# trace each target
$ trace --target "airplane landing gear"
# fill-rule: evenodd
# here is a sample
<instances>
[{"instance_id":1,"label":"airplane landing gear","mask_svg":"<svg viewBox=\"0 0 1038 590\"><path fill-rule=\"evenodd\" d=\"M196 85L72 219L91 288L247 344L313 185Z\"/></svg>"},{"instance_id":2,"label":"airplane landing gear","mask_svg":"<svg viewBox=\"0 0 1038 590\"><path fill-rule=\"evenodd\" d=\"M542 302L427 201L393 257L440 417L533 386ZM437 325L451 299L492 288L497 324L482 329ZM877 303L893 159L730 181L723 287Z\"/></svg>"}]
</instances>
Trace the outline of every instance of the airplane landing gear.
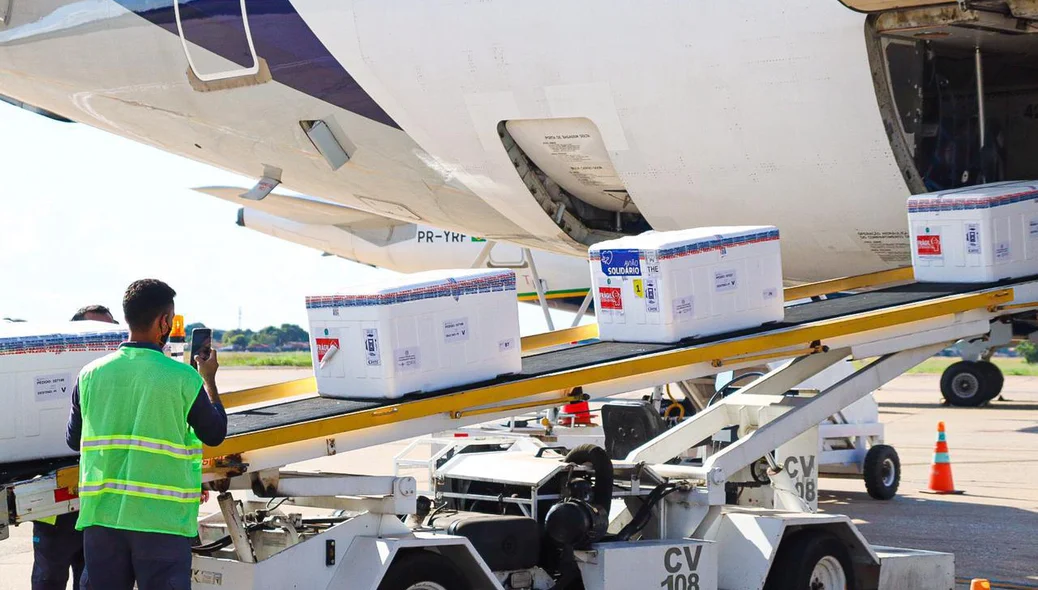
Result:
<instances>
[{"instance_id":1,"label":"airplane landing gear","mask_svg":"<svg viewBox=\"0 0 1038 590\"><path fill-rule=\"evenodd\" d=\"M949 366L942 375L940 386L942 395L950 405L962 407L974 407L979 406L997 397L1001 392L1004 382L1004 377L1000 369L990 361L960 361Z\"/></svg>"}]
</instances>

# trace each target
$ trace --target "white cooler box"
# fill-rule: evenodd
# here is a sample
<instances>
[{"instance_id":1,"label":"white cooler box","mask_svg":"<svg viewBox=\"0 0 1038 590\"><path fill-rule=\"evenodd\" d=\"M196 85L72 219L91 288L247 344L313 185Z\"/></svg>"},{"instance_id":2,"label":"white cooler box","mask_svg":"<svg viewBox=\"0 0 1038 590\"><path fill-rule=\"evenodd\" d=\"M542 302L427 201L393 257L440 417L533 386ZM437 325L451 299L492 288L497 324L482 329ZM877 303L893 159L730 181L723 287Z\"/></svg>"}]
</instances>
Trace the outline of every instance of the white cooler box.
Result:
<instances>
[{"instance_id":1,"label":"white cooler box","mask_svg":"<svg viewBox=\"0 0 1038 590\"><path fill-rule=\"evenodd\" d=\"M908 199L908 210L913 268L916 281L924 282L984 283L1038 274L1038 182L1019 181L983 185L935 193L916 195Z\"/></svg>"},{"instance_id":2,"label":"white cooler box","mask_svg":"<svg viewBox=\"0 0 1038 590\"><path fill-rule=\"evenodd\" d=\"M410 393L434 391L483 381L522 370L515 273L511 271L446 270L417 273L358 287L336 295L307 297L315 375L320 395L339 398L398 398Z\"/></svg>"},{"instance_id":3,"label":"white cooler box","mask_svg":"<svg viewBox=\"0 0 1038 590\"><path fill-rule=\"evenodd\" d=\"M589 251L600 340L669 343L695 336L706 336L757 326L784 318L781 260L778 229L772 226L741 226L704 228L667 232L651 232L595 244Z\"/></svg>"},{"instance_id":4,"label":"white cooler box","mask_svg":"<svg viewBox=\"0 0 1038 590\"><path fill-rule=\"evenodd\" d=\"M0 406L0 464L68 456L75 454L65 444L65 430L70 411L72 390L82 367L116 349L128 336L125 330L106 323L84 321L52 324L16 323L0 323Z\"/></svg>"}]
</instances>

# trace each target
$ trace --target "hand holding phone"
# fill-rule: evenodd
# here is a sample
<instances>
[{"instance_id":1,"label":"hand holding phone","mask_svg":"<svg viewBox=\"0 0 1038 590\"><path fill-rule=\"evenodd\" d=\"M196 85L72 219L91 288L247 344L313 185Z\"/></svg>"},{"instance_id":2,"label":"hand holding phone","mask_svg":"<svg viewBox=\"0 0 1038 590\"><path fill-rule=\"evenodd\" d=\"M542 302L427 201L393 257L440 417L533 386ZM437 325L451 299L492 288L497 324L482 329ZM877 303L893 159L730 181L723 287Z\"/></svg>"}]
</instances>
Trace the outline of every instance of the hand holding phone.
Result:
<instances>
[{"instance_id":1,"label":"hand holding phone","mask_svg":"<svg viewBox=\"0 0 1038 590\"><path fill-rule=\"evenodd\" d=\"M197 370L198 367L195 358L199 357L204 360L208 359L212 351L212 330L208 328L194 328L192 332L190 353L189 357L191 366Z\"/></svg>"}]
</instances>

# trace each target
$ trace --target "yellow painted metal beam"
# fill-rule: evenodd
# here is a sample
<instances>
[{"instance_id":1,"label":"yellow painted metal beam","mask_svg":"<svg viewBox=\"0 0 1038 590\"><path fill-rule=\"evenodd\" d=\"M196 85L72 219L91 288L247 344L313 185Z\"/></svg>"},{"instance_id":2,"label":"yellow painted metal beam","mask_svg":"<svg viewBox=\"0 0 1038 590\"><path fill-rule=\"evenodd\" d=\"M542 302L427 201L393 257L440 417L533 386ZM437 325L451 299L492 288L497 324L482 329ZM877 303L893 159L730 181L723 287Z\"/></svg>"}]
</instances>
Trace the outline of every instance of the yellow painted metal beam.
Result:
<instances>
[{"instance_id":1,"label":"yellow painted metal beam","mask_svg":"<svg viewBox=\"0 0 1038 590\"><path fill-rule=\"evenodd\" d=\"M905 282L914 280L914 274L911 267L902 267L896 269L854 276L840 278L790 287L784 290L784 298L786 302L839 292L865 288L871 288L899 282Z\"/></svg>"},{"instance_id":2,"label":"yellow painted metal beam","mask_svg":"<svg viewBox=\"0 0 1038 590\"><path fill-rule=\"evenodd\" d=\"M220 398L227 409L276 400L305 394L318 392L315 377L309 377L296 380L221 394Z\"/></svg>"},{"instance_id":3,"label":"yellow painted metal beam","mask_svg":"<svg viewBox=\"0 0 1038 590\"><path fill-rule=\"evenodd\" d=\"M1013 300L1012 288L986 292L961 295L827 320L764 334L664 352L480 388L458 393L386 406L376 410L359 412L230 437L219 448L205 448L205 457L209 458L261 449L444 413L449 415L494 404L520 400L534 395L557 392L561 398L576 387L657 372L700 363L731 363L732 359L795 347L806 347L817 340L823 344L826 340L953 314L1007 304ZM808 354L810 349L804 348L790 356Z\"/></svg>"},{"instance_id":4,"label":"yellow painted metal beam","mask_svg":"<svg viewBox=\"0 0 1038 590\"><path fill-rule=\"evenodd\" d=\"M597 338L599 333L597 324L588 324L582 326L554 331L546 333L533 335L522 338L521 348L524 353L559 345L568 344L584 340Z\"/></svg>"}]
</instances>

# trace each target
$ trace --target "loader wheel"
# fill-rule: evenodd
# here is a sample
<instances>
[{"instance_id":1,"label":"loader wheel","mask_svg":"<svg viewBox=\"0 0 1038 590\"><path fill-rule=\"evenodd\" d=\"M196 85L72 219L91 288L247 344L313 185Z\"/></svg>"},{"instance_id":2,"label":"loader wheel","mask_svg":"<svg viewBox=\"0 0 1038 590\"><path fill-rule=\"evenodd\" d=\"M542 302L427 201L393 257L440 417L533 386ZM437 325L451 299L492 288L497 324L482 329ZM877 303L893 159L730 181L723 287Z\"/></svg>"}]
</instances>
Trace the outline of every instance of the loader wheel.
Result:
<instances>
[{"instance_id":1,"label":"loader wheel","mask_svg":"<svg viewBox=\"0 0 1038 590\"><path fill-rule=\"evenodd\" d=\"M857 590L850 555L844 544L835 536L827 532L812 530L805 530L784 538L774 559L763 590Z\"/></svg>"},{"instance_id":2,"label":"loader wheel","mask_svg":"<svg viewBox=\"0 0 1038 590\"><path fill-rule=\"evenodd\" d=\"M868 451L865 457L863 467L863 476L867 492L873 498L879 500L891 500L896 494L899 486L900 476L900 463L898 454L893 447L886 445L874 445Z\"/></svg>"},{"instance_id":3,"label":"loader wheel","mask_svg":"<svg viewBox=\"0 0 1038 590\"><path fill-rule=\"evenodd\" d=\"M987 396L991 383L992 376L978 363L970 361L960 361L949 366L942 375L940 385L942 394L950 405L962 407L976 407L990 400Z\"/></svg>"},{"instance_id":4,"label":"loader wheel","mask_svg":"<svg viewBox=\"0 0 1038 590\"><path fill-rule=\"evenodd\" d=\"M430 551L421 550L407 552L398 556L394 561L378 586L378 590L472 590L472 587L464 575L450 559Z\"/></svg>"},{"instance_id":5,"label":"loader wheel","mask_svg":"<svg viewBox=\"0 0 1038 590\"><path fill-rule=\"evenodd\" d=\"M987 374L986 383L987 389L985 394L987 402L993 399L1000 395L1003 388L1005 379L1001 369L996 365L989 361L980 361L976 364Z\"/></svg>"}]
</instances>

